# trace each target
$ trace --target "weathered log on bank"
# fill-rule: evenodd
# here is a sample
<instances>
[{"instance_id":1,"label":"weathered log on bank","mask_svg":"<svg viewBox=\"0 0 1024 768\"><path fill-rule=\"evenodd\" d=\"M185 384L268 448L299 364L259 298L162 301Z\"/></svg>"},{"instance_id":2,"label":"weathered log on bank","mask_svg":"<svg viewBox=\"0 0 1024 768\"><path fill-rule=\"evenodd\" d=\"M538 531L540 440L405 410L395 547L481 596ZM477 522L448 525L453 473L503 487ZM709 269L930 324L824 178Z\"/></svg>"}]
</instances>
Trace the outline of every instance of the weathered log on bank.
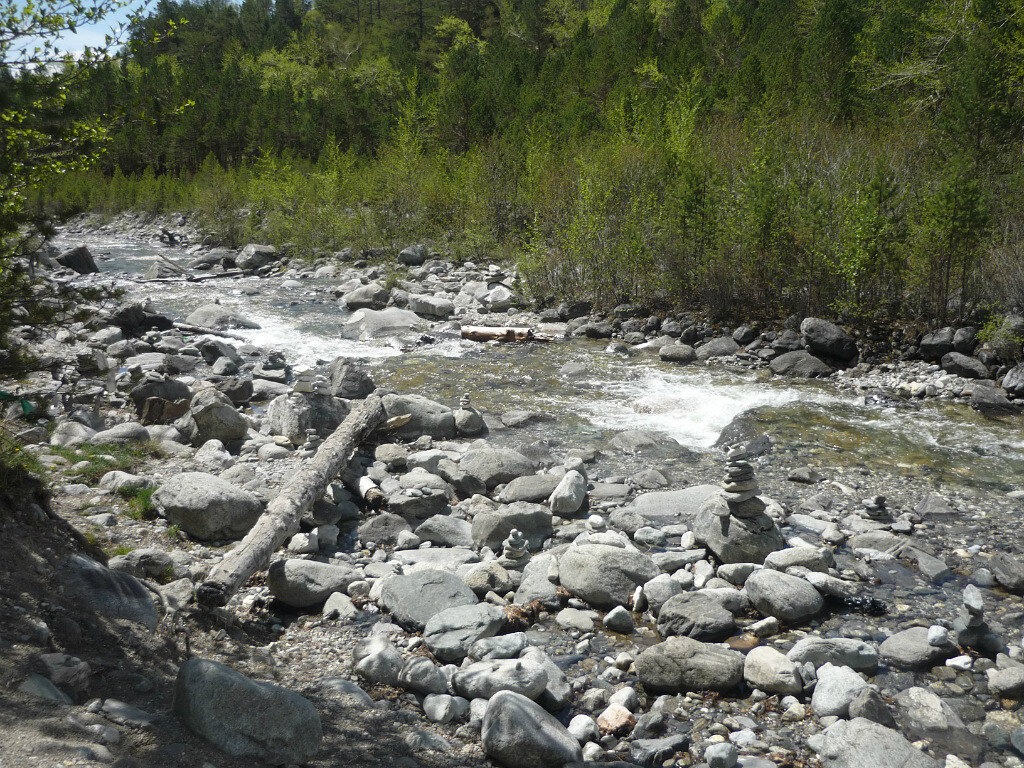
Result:
<instances>
[{"instance_id":1,"label":"weathered log on bank","mask_svg":"<svg viewBox=\"0 0 1024 768\"><path fill-rule=\"evenodd\" d=\"M555 337L535 332L531 327L514 327L510 326L500 327L474 326L464 326L461 331L462 338L473 341L526 342L532 341L543 342L553 341Z\"/></svg>"},{"instance_id":2,"label":"weathered log on bank","mask_svg":"<svg viewBox=\"0 0 1024 768\"><path fill-rule=\"evenodd\" d=\"M287 481L279 494L245 537L223 559L197 588L196 599L201 605L209 607L223 606L257 571L267 567L274 552L299 530L299 520L325 492L329 483L338 476L361 441L383 422L384 412L380 397L371 393L322 444L315 455L307 461Z\"/></svg>"}]
</instances>

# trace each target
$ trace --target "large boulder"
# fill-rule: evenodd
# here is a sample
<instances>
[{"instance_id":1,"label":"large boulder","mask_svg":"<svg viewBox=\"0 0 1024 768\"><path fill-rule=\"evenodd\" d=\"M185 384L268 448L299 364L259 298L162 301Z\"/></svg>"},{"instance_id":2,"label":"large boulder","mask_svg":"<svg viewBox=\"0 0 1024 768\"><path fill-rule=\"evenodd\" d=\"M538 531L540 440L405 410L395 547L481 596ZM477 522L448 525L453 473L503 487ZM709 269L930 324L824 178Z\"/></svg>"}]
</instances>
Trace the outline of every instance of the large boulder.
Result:
<instances>
[{"instance_id":1,"label":"large boulder","mask_svg":"<svg viewBox=\"0 0 1024 768\"><path fill-rule=\"evenodd\" d=\"M665 641L649 647L639 654L635 662L636 669L639 680L649 694L675 694L693 691L728 691L738 687L743 678L744 658L740 654L717 645L708 644L686 637L671 637Z\"/></svg>"},{"instance_id":2,"label":"large boulder","mask_svg":"<svg viewBox=\"0 0 1024 768\"><path fill-rule=\"evenodd\" d=\"M318 751L323 737L321 721L318 712L311 702L294 692L270 683L253 680L223 664L209 660L192 658L180 666L175 684L172 709L192 730L231 756L258 759L274 765L305 763Z\"/></svg>"},{"instance_id":3,"label":"large boulder","mask_svg":"<svg viewBox=\"0 0 1024 768\"><path fill-rule=\"evenodd\" d=\"M459 606L476 604L478 600L472 590L453 573L439 570L423 569L406 574L387 577L382 587L380 602L398 624L412 631L422 631L431 618L447 609Z\"/></svg>"},{"instance_id":4,"label":"large boulder","mask_svg":"<svg viewBox=\"0 0 1024 768\"><path fill-rule=\"evenodd\" d=\"M350 310L369 309L381 310L387 305L390 296L389 291L378 283L373 282L345 293L342 299L345 304Z\"/></svg>"},{"instance_id":5,"label":"large boulder","mask_svg":"<svg viewBox=\"0 0 1024 768\"><path fill-rule=\"evenodd\" d=\"M970 732L960 716L941 698L933 692L920 687L912 687L901 691L896 695L897 718L906 734L911 738L927 740L935 749L954 754L974 764L980 760L985 749L985 742Z\"/></svg>"},{"instance_id":6,"label":"large boulder","mask_svg":"<svg viewBox=\"0 0 1024 768\"><path fill-rule=\"evenodd\" d=\"M668 598L658 609L658 631L662 636L681 635L704 641L715 641L722 640L735 633L736 627L733 613L718 599L708 592L702 590L694 592L684 592ZM649 591L656 594L653 581L644 586L646 596ZM671 582L676 583L666 574L662 574Z\"/></svg>"},{"instance_id":7,"label":"large boulder","mask_svg":"<svg viewBox=\"0 0 1024 768\"><path fill-rule=\"evenodd\" d=\"M784 353L774 358L769 364L770 369L774 374L808 378L826 377L831 374L832 370L826 363L805 350L797 350Z\"/></svg>"},{"instance_id":8,"label":"large boulder","mask_svg":"<svg viewBox=\"0 0 1024 768\"><path fill-rule=\"evenodd\" d=\"M922 357L926 360L933 362L939 362L943 356L954 350L955 329L951 327L945 327L923 335L919 345L919 350Z\"/></svg>"},{"instance_id":9,"label":"large boulder","mask_svg":"<svg viewBox=\"0 0 1024 768\"><path fill-rule=\"evenodd\" d=\"M735 354L741 350L740 345L730 336L722 336L710 340L696 349L695 353L698 360L703 361L716 357L721 357Z\"/></svg>"},{"instance_id":10,"label":"large boulder","mask_svg":"<svg viewBox=\"0 0 1024 768\"><path fill-rule=\"evenodd\" d=\"M861 692L868 689L868 683L856 672L850 668L826 663L817 670L817 680L811 702L815 714L821 717L831 716L846 717L851 704Z\"/></svg>"},{"instance_id":11,"label":"large boulder","mask_svg":"<svg viewBox=\"0 0 1024 768\"><path fill-rule=\"evenodd\" d=\"M818 756L824 768L863 768L868 765L874 768L941 768L941 764L918 750L905 738L897 732L866 719L857 717L851 720L839 720L825 730Z\"/></svg>"},{"instance_id":12,"label":"large boulder","mask_svg":"<svg viewBox=\"0 0 1024 768\"><path fill-rule=\"evenodd\" d=\"M274 398L269 405L267 413L267 423L272 434L287 437L294 445L302 445L307 439L307 430L314 429L321 438L326 438L338 427L348 414L349 410L347 403L329 394L312 392L306 393L294 392Z\"/></svg>"},{"instance_id":13,"label":"large boulder","mask_svg":"<svg viewBox=\"0 0 1024 768\"><path fill-rule=\"evenodd\" d=\"M60 254L56 259L57 263L62 266L71 269L80 274L87 274L100 272L91 253L86 245L79 245Z\"/></svg>"},{"instance_id":14,"label":"large boulder","mask_svg":"<svg viewBox=\"0 0 1024 768\"><path fill-rule=\"evenodd\" d=\"M830 638L814 636L809 636L800 639L787 653L788 658L798 664L810 663L816 668L828 663L849 667L857 671L872 672L878 667L878 651L875 645L862 640L850 638Z\"/></svg>"},{"instance_id":15,"label":"large boulder","mask_svg":"<svg viewBox=\"0 0 1024 768\"><path fill-rule=\"evenodd\" d=\"M371 377L359 367L344 357L338 357L332 363L329 370L331 393L335 398L354 399L363 399L375 390L375 385Z\"/></svg>"},{"instance_id":16,"label":"large boulder","mask_svg":"<svg viewBox=\"0 0 1024 768\"><path fill-rule=\"evenodd\" d=\"M225 394L211 387L199 391L192 397L187 414L174 424L184 438L197 448L210 440L219 440L226 445L244 440L248 433L248 424Z\"/></svg>"},{"instance_id":17,"label":"large boulder","mask_svg":"<svg viewBox=\"0 0 1024 768\"><path fill-rule=\"evenodd\" d=\"M202 540L235 539L246 534L263 512L263 502L255 495L216 476L199 472L188 472L173 475L153 493L152 502L155 508L167 518L168 522L179 526L192 537Z\"/></svg>"},{"instance_id":18,"label":"large boulder","mask_svg":"<svg viewBox=\"0 0 1024 768\"><path fill-rule=\"evenodd\" d=\"M561 585L570 592L597 608L608 609L627 604L635 589L657 576L661 571L651 558L641 552L604 544L584 544L570 547L559 557L558 564Z\"/></svg>"},{"instance_id":19,"label":"large boulder","mask_svg":"<svg viewBox=\"0 0 1024 768\"><path fill-rule=\"evenodd\" d=\"M392 433L395 437L413 440L425 434L437 439L451 439L456 436L455 419L452 409L419 395L405 395L387 394L381 399L387 418L405 415L410 415L410 420Z\"/></svg>"},{"instance_id":20,"label":"large boulder","mask_svg":"<svg viewBox=\"0 0 1024 768\"><path fill-rule=\"evenodd\" d=\"M793 575L766 568L754 572L747 579L744 586L752 605L763 614L774 617L789 623L796 623L804 621L818 614L824 606L823 599L817 590L806 580Z\"/></svg>"},{"instance_id":21,"label":"large boulder","mask_svg":"<svg viewBox=\"0 0 1024 768\"><path fill-rule=\"evenodd\" d=\"M1004 377L1001 384L1002 389L1008 394L1017 398L1024 398L1024 362L1010 370Z\"/></svg>"},{"instance_id":22,"label":"large boulder","mask_svg":"<svg viewBox=\"0 0 1024 768\"><path fill-rule=\"evenodd\" d=\"M691 523L702 507L709 498L721 496L722 487L715 484L704 484L677 490L649 492L638 496L628 509L643 517L647 521L658 524Z\"/></svg>"},{"instance_id":23,"label":"large boulder","mask_svg":"<svg viewBox=\"0 0 1024 768\"><path fill-rule=\"evenodd\" d=\"M852 361L858 354L856 343L852 336L835 324L820 318L808 317L803 320L800 326L800 331L809 350L820 355L845 363Z\"/></svg>"},{"instance_id":24,"label":"large boulder","mask_svg":"<svg viewBox=\"0 0 1024 768\"><path fill-rule=\"evenodd\" d=\"M546 688L548 679L546 669L536 659L520 658L481 661L464 666L452 677L452 687L456 693L468 699L481 698L488 699L502 691L513 691L532 700L539 699Z\"/></svg>"},{"instance_id":25,"label":"large boulder","mask_svg":"<svg viewBox=\"0 0 1024 768\"><path fill-rule=\"evenodd\" d=\"M247 244L235 257L235 263L238 268L247 271L255 271L276 261L281 256L275 246L259 244Z\"/></svg>"},{"instance_id":26,"label":"large boulder","mask_svg":"<svg viewBox=\"0 0 1024 768\"><path fill-rule=\"evenodd\" d=\"M770 553L786 548L786 542L772 518L765 513L766 505L757 497L738 504L742 515L734 514L724 496L720 493L708 497L692 523L696 540L712 551L722 563L762 563Z\"/></svg>"},{"instance_id":27,"label":"large boulder","mask_svg":"<svg viewBox=\"0 0 1024 768\"><path fill-rule=\"evenodd\" d=\"M943 370L961 377L982 379L988 377L988 369L979 359L954 351L945 354L941 359L940 364Z\"/></svg>"},{"instance_id":28,"label":"large boulder","mask_svg":"<svg viewBox=\"0 0 1024 768\"><path fill-rule=\"evenodd\" d=\"M305 608L321 604L333 593L340 592L344 593L353 582L362 579L363 575L358 568L344 563L325 563L309 560L290 558L276 561L270 566L267 576L267 585L272 595L285 604L295 608Z\"/></svg>"},{"instance_id":29,"label":"large boulder","mask_svg":"<svg viewBox=\"0 0 1024 768\"><path fill-rule=\"evenodd\" d=\"M501 607L487 603L454 606L435 614L426 623L423 635L424 643L437 659L444 662L458 663L468 654L470 646L479 639L495 636L500 632L506 621L505 610Z\"/></svg>"},{"instance_id":30,"label":"large boulder","mask_svg":"<svg viewBox=\"0 0 1024 768\"><path fill-rule=\"evenodd\" d=\"M485 754L507 768L559 768L568 763L579 763L582 759L582 751L579 742L556 718L548 713L539 705L522 695L511 691L501 691L489 699L482 723L481 740Z\"/></svg>"},{"instance_id":31,"label":"large boulder","mask_svg":"<svg viewBox=\"0 0 1024 768\"><path fill-rule=\"evenodd\" d=\"M423 320L412 311L395 307L389 307L381 310L361 309L356 311L346 319L341 328L340 333L343 338L354 340L366 340L405 333L423 325Z\"/></svg>"},{"instance_id":32,"label":"large boulder","mask_svg":"<svg viewBox=\"0 0 1024 768\"><path fill-rule=\"evenodd\" d=\"M208 304L199 307L189 314L186 319L187 323L201 327L224 331L235 328L248 329L260 329L259 324L242 316L230 309L218 304Z\"/></svg>"},{"instance_id":33,"label":"large boulder","mask_svg":"<svg viewBox=\"0 0 1024 768\"><path fill-rule=\"evenodd\" d=\"M500 484L507 483L518 477L531 474L536 470L535 464L525 456L517 451L510 449L481 448L468 450L459 461L459 468L465 473L481 480L489 490Z\"/></svg>"},{"instance_id":34,"label":"large boulder","mask_svg":"<svg viewBox=\"0 0 1024 768\"><path fill-rule=\"evenodd\" d=\"M494 551L499 551L502 543L509 535L513 529L518 529L527 540L532 551L540 550L543 543L553 535L553 516L549 509L541 505L524 502L516 502L505 506L479 511L474 515L471 526L471 534L473 541L477 546L490 548Z\"/></svg>"},{"instance_id":35,"label":"large boulder","mask_svg":"<svg viewBox=\"0 0 1024 768\"><path fill-rule=\"evenodd\" d=\"M155 630L160 618L152 594L140 581L130 574L109 568L83 555L73 555L58 572L58 578L67 593L81 606L107 619L125 620L140 624L150 630Z\"/></svg>"},{"instance_id":36,"label":"large boulder","mask_svg":"<svg viewBox=\"0 0 1024 768\"><path fill-rule=\"evenodd\" d=\"M933 646L928 639L928 629L924 627L912 627L893 635L882 642L878 650L880 658L889 665L902 669L912 669L930 667L957 653L955 647L948 645Z\"/></svg>"},{"instance_id":37,"label":"large boulder","mask_svg":"<svg viewBox=\"0 0 1024 768\"><path fill-rule=\"evenodd\" d=\"M408 298L408 308L419 315L439 319L446 319L454 313L455 309L454 304L450 299L428 295L418 294L411 294Z\"/></svg>"},{"instance_id":38,"label":"large boulder","mask_svg":"<svg viewBox=\"0 0 1024 768\"><path fill-rule=\"evenodd\" d=\"M150 375L130 390L129 397L138 414L142 414L146 401L150 398L158 398L171 402L182 400L191 400L193 393L185 383L178 380L158 375Z\"/></svg>"}]
</instances>

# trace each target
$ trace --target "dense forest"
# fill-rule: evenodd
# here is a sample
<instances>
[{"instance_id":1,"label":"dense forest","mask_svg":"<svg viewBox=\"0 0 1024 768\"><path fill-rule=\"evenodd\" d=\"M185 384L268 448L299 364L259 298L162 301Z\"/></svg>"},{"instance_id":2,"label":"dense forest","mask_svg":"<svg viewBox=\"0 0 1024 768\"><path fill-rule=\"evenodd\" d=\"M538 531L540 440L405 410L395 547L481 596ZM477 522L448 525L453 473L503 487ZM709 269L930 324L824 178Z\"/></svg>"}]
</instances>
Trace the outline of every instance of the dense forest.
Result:
<instances>
[{"instance_id":1,"label":"dense forest","mask_svg":"<svg viewBox=\"0 0 1024 768\"><path fill-rule=\"evenodd\" d=\"M161 2L136 24L120 56L90 70L72 99L79 114L104 116L107 154L93 171L68 173L41 189L31 203L39 211L193 210L227 244L257 239L288 244L310 254L350 247L389 248L423 240L458 257L517 258L530 290L538 297L588 296L605 305L632 300L708 309L721 315L828 312L850 318L916 317L942 321L1024 303L1024 10L1018 0L476 0L270 0Z\"/></svg>"}]
</instances>

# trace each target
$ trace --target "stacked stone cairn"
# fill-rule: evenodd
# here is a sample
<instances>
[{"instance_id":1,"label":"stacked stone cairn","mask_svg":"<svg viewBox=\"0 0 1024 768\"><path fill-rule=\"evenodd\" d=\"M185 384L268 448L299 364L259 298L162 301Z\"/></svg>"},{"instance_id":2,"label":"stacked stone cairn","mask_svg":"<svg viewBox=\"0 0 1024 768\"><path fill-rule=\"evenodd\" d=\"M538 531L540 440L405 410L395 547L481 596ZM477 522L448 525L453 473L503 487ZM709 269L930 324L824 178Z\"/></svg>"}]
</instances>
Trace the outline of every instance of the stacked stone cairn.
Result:
<instances>
[{"instance_id":1,"label":"stacked stone cairn","mask_svg":"<svg viewBox=\"0 0 1024 768\"><path fill-rule=\"evenodd\" d=\"M710 550L722 563L763 563L768 554L787 546L775 522L766 513L767 504L758 496L759 490L753 467L746 459L741 449L734 447L726 452L726 475L722 492L706 500L694 521L694 532L696 539Z\"/></svg>"},{"instance_id":2,"label":"stacked stone cairn","mask_svg":"<svg viewBox=\"0 0 1024 768\"><path fill-rule=\"evenodd\" d=\"M964 589L962 606L953 622L953 631L956 644L962 648L971 649L989 656L1001 653L1005 644L984 619L984 605L982 592L972 583Z\"/></svg>"},{"instance_id":3,"label":"stacked stone cairn","mask_svg":"<svg viewBox=\"0 0 1024 768\"><path fill-rule=\"evenodd\" d=\"M506 569L519 570L523 568L530 559L529 542L518 529L513 528L508 536L502 544L502 554L497 562Z\"/></svg>"}]
</instances>

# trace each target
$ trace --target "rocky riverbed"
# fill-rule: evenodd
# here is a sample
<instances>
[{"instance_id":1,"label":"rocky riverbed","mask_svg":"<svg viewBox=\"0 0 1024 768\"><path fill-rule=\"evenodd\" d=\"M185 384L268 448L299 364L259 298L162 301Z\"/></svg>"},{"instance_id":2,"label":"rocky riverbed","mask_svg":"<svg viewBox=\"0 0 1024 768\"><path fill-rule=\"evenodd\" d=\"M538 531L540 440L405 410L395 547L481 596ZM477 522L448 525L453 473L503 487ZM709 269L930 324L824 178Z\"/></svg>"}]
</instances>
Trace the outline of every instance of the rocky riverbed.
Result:
<instances>
[{"instance_id":1,"label":"rocky riverbed","mask_svg":"<svg viewBox=\"0 0 1024 768\"><path fill-rule=\"evenodd\" d=\"M555 766L586 761L664 766L1022 766L1024 735L1019 708L1024 692L1024 558L1017 528L1024 496L1024 438L1013 369L955 328L905 340L912 353L850 334L824 319L801 318L775 328L725 328L688 316L658 317L627 306L604 318L577 306L539 312L522 301L514 271L501 265L452 264L416 246L395 254L330 254L311 264L259 245L232 252L204 248L182 222L163 223L178 243L160 243L152 223L121 220L101 227L86 220L61 234L62 255L44 274L43 302L64 284L89 291L55 327L20 327L11 333L40 360L39 369L0 387L36 403L35 419L18 422L19 439L48 471L50 498L8 500L22 536L49 514L71 527L60 542L43 536L30 587L12 567L2 597L5 681L12 696L0 740L13 765L152 765L353 764ZM270 565L220 610L197 607L193 591L359 402L379 395L395 426L370 437ZM481 344L460 338L464 326L523 326L556 340L524 345Z\"/></svg>"}]
</instances>

